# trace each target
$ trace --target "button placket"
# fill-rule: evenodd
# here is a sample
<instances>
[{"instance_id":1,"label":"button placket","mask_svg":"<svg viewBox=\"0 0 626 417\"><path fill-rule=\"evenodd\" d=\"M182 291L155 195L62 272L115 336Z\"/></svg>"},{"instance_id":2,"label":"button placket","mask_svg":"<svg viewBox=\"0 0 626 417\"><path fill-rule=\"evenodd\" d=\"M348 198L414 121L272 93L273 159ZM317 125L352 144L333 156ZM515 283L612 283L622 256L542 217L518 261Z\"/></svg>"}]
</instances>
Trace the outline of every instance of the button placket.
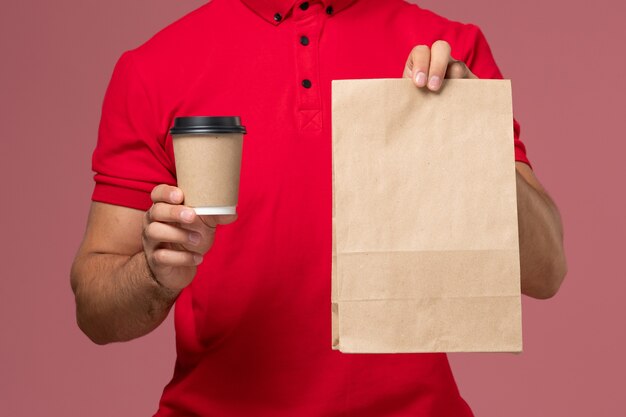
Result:
<instances>
[{"instance_id":1,"label":"button placket","mask_svg":"<svg viewBox=\"0 0 626 417\"><path fill-rule=\"evenodd\" d=\"M305 1L293 9L294 26L295 32L294 41L297 75L300 85L297 86L298 94L298 101L297 116L299 129L309 131L317 131L322 129L321 94L319 80L319 71L318 48L321 30L326 19L324 6L319 2L312 3Z\"/></svg>"}]
</instances>

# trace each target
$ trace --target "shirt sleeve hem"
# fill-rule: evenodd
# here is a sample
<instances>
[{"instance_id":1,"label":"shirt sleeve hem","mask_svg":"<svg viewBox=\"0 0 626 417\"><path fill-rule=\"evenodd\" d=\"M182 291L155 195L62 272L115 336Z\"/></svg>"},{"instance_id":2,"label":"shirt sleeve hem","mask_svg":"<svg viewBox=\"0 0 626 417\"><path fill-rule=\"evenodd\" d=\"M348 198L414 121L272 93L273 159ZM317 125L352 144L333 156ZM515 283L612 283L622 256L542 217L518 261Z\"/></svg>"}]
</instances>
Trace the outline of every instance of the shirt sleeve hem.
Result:
<instances>
[{"instance_id":1,"label":"shirt sleeve hem","mask_svg":"<svg viewBox=\"0 0 626 417\"><path fill-rule=\"evenodd\" d=\"M127 207L145 211L152 205L150 194L144 191L109 185L107 184L96 184L92 196L92 201Z\"/></svg>"},{"instance_id":2,"label":"shirt sleeve hem","mask_svg":"<svg viewBox=\"0 0 626 417\"><path fill-rule=\"evenodd\" d=\"M524 152L521 151L516 148L515 151L515 161L518 162L522 162L528 165L531 169L533 168L532 165L527 157Z\"/></svg>"}]
</instances>

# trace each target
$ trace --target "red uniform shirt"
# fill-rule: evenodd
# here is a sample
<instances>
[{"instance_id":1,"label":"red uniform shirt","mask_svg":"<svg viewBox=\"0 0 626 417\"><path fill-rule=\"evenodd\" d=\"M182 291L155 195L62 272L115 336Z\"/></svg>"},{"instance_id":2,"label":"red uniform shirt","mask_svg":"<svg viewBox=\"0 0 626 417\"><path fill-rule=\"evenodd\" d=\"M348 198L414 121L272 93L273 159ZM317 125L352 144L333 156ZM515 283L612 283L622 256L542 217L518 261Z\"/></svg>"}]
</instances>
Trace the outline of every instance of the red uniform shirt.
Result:
<instances>
[{"instance_id":1,"label":"red uniform shirt","mask_svg":"<svg viewBox=\"0 0 626 417\"><path fill-rule=\"evenodd\" d=\"M176 305L175 320L178 356L173 379L165 389L157 416L420 416L472 416L471 411L458 392L445 354L348 355L331 350L330 270L331 264L331 155L330 96L332 79L401 77L406 59L413 46L445 39L451 44L453 57L465 62L479 78L502 78L483 35L476 26L452 22L400 0L334 0L297 3L287 0L214 0L166 28L142 46L123 54L116 66L104 101L98 143L93 160L96 184L92 200L145 210L151 206L149 192L159 183L176 184L172 139L168 132L176 116L211 115L239 115L250 133L245 136L237 222L218 228L216 241L204 260L193 283L181 293ZM518 139L516 124L515 159L527 162L524 146Z\"/></svg>"}]
</instances>

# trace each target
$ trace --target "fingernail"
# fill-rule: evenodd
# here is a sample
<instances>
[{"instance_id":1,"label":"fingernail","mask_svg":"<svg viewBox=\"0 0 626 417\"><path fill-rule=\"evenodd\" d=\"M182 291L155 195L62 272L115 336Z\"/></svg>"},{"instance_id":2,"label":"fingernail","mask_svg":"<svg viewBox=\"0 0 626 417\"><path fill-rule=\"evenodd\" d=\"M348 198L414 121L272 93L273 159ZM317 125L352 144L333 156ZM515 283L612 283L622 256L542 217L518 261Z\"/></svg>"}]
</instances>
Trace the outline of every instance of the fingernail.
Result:
<instances>
[{"instance_id":1,"label":"fingernail","mask_svg":"<svg viewBox=\"0 0 626 417\"><path fill-rule=\"evenodd\" d=\"M423 87L425 86L427 81L427 77L425 73L421 72L418 72L415 77L416 83L418 87Z\"/></svg>"},{"instance_id":2,"label":"fingernail","mask_svg":"<svg viewBox=\"0 0 626 417\"><path fill-rule=\"evenodd\" d=\"M175 190L170 193L170 197L171 201L175 202L180 200L182 196L180 191L179 190Z\"/></svg>"},{"instance_id":3,"label":"fingernail","mask_svg":"<svg viewBox=\"0 0 626 417\"><path fill-rule=\"evenodd\" d=\"M193 257L194 261L195 264L198 265L203 262L203 257L200 255L195 254Z\"/></svg>"},{"instance_id":4,"label":"fingernail","mask_svg":"<svg viewBox=\"0 0 626 417\"><path fill-rule=\"evenodd\" d=\"M189 240L192 244L197 244L199 243L201 239L201 235L198 233L193 232L191 233L190 233L188 238Z\"/></svg>"},{"instance_id":5,"label":"fingernail","mask_svg":"<svg viewBox=\"0 0 626 417\"><path fill-rule=\"evenodd\" d=\"M194 213L192 210L186 209L182 211L180 215L181 219L185 220L186 221L190 221L193 219Z\"/></svg>"},{"instance_id":6,"label":"fingernail","mask_svg":"<svg viewBox=\"0 0 626 417\"><path fill-rule=\"evenodd\" d=\"M438 76L432 76L429 81L428 86L431 90L437 90L441 85L441 78Z\"/></svg>"}]
</instances>

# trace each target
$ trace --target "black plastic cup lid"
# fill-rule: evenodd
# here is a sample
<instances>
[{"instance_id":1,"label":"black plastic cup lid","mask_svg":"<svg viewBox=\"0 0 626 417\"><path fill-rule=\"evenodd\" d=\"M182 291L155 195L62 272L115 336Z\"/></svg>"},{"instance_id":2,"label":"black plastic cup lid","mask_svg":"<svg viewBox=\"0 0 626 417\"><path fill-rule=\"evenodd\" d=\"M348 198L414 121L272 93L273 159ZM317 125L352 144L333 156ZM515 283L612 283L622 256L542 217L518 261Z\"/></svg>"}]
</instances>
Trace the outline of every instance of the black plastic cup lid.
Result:
<instances>
[{"instance_id":1,"label":"black plastic cup lid","mask_svg":"<svg viewBox=\"0 0 626 417\"><path fill-rule=\"evenodd\" d=\"M212 116L194 116L192 117L179 117L175 118L174 125L169 132L173 135L182 134L195 134L218 133L247 133L245 127L241 125L240 117L236 116L222 116L218 117Z\"/></svg>"}]
</instances>

